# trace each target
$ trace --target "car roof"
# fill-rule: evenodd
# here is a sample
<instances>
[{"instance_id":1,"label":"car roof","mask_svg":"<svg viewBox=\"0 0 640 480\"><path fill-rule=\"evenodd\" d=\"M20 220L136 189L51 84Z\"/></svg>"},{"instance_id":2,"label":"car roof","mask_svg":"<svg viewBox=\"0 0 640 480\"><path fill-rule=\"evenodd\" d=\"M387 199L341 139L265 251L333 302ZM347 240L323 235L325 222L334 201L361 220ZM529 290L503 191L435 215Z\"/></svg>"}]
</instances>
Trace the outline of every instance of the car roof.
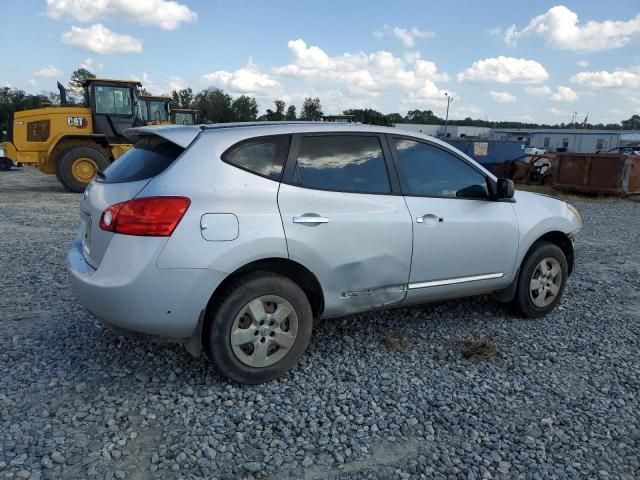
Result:
<instances>
[{"instance_id":1,"label":"car roof","mask_svg":"<svg viewBox=\"0 0 640 480\"><path fill-rule=\"evenodd\" d=\"M451 148L449 144L433 137L413 131L403 130L401 124L396 127L388 127L356 123L293 121L280 121L276 122L264 121L257 122L242 122L195 125L165 125L138 127L125 130L124 135L134 140L144 135L157 135L185 148L202 133L209 134L218 134L222 132L232 130L243 133L246 137L282 134L334 132L374 133L410 136L416 138L428 139L430 142Z\"/></svg>"}]
</instances>

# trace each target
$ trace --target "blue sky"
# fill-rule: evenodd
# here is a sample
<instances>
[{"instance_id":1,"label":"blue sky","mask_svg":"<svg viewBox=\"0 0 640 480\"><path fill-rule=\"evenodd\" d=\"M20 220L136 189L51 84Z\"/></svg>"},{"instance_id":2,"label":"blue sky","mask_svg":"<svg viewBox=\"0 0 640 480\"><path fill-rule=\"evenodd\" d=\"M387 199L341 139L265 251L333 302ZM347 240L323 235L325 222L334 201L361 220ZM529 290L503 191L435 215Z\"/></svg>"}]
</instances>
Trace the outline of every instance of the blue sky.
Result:
<instances>
[{"instance_id":1,"label":"blue sky","mask_svg":"<svg viewBox=\"0 0 640 480\"><path fill-rule=\"evenodd\" d=\"M637 0L547 2L479 1L356 1L158 0L27 0L19 2L3 0L0 44L4 45L0 82L35 93L55 89L56 80L66 82L71 72L83 64L100 76L115 78L139 78L152 93L165 93L174 88L190 86L196 91L210 85L220 86L235 96L245 93L256 96L263 110L277 97L299 106L305 96L320 96L325 113L337 113L346 108L370 106L386 113L428 108L444 117L446 92L453 96L450 118L472 117L514 121L569 122L574 111L581 121L588 112L590 122L615 122L640 112L640 5Z\"/></svg>"}]
</instances>

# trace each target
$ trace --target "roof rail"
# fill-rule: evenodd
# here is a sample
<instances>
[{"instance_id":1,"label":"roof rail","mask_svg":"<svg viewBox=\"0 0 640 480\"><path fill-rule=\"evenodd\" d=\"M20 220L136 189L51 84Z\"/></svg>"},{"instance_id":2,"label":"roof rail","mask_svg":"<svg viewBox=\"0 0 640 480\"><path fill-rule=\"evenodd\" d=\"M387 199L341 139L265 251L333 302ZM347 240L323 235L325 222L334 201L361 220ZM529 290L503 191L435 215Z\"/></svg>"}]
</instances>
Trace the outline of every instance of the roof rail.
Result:
<instances>
[{"instance_id":1,"label":"roof rail","mask_svg":"<svg viewBox=\"0 0 640 480\"><path fill-rule=\"evenodd\" d=\"M247 127L262 126L271 126L299 124L304 125L320 125L333 126L335 129L335 123L318 121L254 121L250 122L236 122L224 123L206 124L199 126L203 130L211 130L227 128Z\"/></svg>"}]
</instances>

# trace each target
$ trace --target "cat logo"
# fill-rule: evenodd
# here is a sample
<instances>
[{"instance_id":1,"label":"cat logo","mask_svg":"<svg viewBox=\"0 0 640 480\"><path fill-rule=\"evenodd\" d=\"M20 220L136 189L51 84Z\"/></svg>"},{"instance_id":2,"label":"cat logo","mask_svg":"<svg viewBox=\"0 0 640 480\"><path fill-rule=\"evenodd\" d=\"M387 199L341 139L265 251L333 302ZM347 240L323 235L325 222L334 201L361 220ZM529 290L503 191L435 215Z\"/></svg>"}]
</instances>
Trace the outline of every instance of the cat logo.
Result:
<instances>
[{"instance_id":1,"label":"cat logo","mask_svg":"<svg viewBox=\"0 0 640 480\"><path fill-rule=\"evenodd\" d=\"M88 123L84 117L68 117L67 120L67 125L70 126L74 126L78 128L86 128Z\"/></svg>"}]
</instances>

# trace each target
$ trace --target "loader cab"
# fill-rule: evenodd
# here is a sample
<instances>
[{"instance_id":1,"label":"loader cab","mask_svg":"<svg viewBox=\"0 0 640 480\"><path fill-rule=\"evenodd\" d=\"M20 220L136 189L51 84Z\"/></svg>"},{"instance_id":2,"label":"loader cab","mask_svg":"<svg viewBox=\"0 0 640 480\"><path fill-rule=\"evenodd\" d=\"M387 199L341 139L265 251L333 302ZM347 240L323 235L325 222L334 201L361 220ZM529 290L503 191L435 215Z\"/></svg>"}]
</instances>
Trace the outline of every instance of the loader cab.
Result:
<instances>
[{"instance_id":1,"label":"loader cab","mask_svg":"<svg viewBox=\"0 0 640 480\"><path fill-rule=\"evenodd\" d=\"M169 116L170 112L169 105L171 101L171 97L160 96L140 95L140 108L141 116L146 125L157 125L168 124L170 123Z\"/></svg>"},{"instance_id":2,"label":"loader cab","mask_svg":"<svg viewBox=\"0 0 640 480\"><path fill-rule=\"evenodd\" d=\"M123 135L124 130L132 127L141 126L145 124L139 113L140 93L141 82L136 81L99 79L93 78L86 80L84 85L90 108L92 112L94 134L100 134L105 135L109 143L128 143Z\"/></svg>"},{"instance_id":3,"label":"loader cab","mask_svg":"<svg viewBox=\"0 0 640 480\"><path fill-rule=\"evenodd\" d=\"M178 125L195 125L199 123L199 111L194 109L171 109L171 123Z\"/></svg>"}]
</instances>

